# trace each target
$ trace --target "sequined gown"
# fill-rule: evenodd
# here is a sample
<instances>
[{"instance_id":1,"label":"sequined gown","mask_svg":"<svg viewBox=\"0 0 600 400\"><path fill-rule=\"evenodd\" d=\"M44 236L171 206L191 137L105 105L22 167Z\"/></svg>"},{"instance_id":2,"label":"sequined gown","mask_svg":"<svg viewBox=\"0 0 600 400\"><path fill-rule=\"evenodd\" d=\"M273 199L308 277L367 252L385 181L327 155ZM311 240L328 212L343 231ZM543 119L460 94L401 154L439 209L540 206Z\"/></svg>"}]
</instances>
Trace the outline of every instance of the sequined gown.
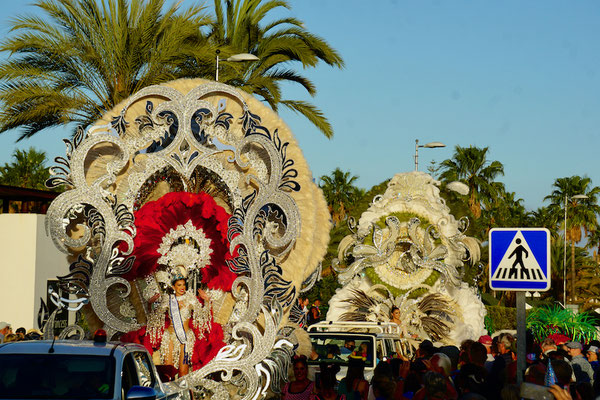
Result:
<instances>
[{"instance_id":1,"label":"sequined gown","mask_svg":"<svg viewBox=\"0 0 600 400\"><path fill-rule=\"evenodd\" d=\"M179 369L181 359L186 364L191 364L192 356L195 342L204 338L211 329L211 318L210 301L203 306L190 290L181 296L163 295L155 304L149 317L147 326L151 344L154 348L158 348L161 364L172 365ZM180 356L183 350L183 357Z\"/></svg>"}]
</instances>

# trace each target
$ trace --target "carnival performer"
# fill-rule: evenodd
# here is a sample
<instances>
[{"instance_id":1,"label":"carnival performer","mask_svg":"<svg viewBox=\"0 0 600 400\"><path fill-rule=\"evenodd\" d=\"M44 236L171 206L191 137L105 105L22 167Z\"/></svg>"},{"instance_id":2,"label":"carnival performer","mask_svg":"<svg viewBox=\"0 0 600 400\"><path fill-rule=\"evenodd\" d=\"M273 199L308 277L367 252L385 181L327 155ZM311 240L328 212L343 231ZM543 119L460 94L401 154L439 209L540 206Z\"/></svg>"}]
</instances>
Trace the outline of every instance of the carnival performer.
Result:
<instances>
[{"instance_id":1,"label":"carnival performer","mask_svg":"<svg viewBox=\"0 0 600 400\"><path fill-rule=\"evenodd\" d=\"M187 287L185 270L184 266L177 266L171 280L173 293L153 296L150 300L152 304L147 326L151 346L159 350L161 364L170 365L178 369L180 377L188 374L196 341L204 338L210 333L212 320L211 309L211 301L208 295L202 290L198 288L198 296L202 299L204 304L201 304L197 297Z\"/></svg>"},{"instance_id":2,"label":"carnival performer","mask_svg":"<svg viewBox=\"0 0 600 400\"><path fill-rule=\"evenodd\" d=\"M391 311L390 322L395 323L400 326L402 326L402 322L400 318L400 311L398 307L394 305L393 307L392 305Z\"/></svg>"}]
</instances>

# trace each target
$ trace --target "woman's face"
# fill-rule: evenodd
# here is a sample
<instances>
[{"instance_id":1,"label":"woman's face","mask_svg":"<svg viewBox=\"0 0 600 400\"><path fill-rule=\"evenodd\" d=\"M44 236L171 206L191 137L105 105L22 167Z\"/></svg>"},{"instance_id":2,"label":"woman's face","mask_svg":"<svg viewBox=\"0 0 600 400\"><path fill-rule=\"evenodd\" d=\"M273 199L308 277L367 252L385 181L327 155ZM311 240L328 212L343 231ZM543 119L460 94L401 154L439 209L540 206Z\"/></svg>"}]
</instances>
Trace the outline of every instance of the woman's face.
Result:
<instances>
[{"instance_id":1,"label":"woman's face","mask_svg":"<svg viewBox=\"0 0 600 400\"><path fill-rule=\"evenodd\" d=\"M293 367L293 369L294 375L296 380L304 380L307 376L307 369L304 363L300 362L296 362Z\"/></svg>"},{"instance_id":2,"label":"woman's face","mask_svg":"<svg viewBox=\"0 0 600 400\"><path fill-rule=\"evenodd\" d=\"M392 313L392 318L396 320L400 320L400 310L398 309L394 309L394 311Z\"/></svg>"},{"instance_id":3,"label":"woman's face","mask_svg":"<svg viewBox=\"0 0 600 400\"><path fill-rule=\"evenodd\" d=\"M185 280L181 279L182 280L178 280L173 284L173 288L174 290L176 295L182 295L185 293L186 289Z\"/></svg>"},{"instance_id":4,"label":"woman's face","mask_svg":"<svg viewBox=\"0 0 600 400\"><path fill-rule=\"evenodd\" d=\"M360 348L362 352L366 352L368 349L368 344L366 343L361 343L360 346Z\"/></svg>"}]
</instances>

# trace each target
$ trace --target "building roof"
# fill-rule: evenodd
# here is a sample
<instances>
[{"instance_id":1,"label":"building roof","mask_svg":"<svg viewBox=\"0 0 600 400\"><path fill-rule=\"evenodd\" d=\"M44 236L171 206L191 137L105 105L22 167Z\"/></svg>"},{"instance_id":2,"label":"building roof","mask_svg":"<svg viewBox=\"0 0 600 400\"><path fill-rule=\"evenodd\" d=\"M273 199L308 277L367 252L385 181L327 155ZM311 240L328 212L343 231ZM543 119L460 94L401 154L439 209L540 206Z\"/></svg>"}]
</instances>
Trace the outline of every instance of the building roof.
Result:
<instances>
[{"instance_id":1,"label":"building roof","mask_svg":"<svg viewBox=\"0 0 600 400\"><path fill-rule=\"evenodd\" d=\"M25 201L29 201L52 200L57 197L61 193L46 190L42 190L3 185L0 185L0 199L16 200Z\"/></svg>"}]
</instances>

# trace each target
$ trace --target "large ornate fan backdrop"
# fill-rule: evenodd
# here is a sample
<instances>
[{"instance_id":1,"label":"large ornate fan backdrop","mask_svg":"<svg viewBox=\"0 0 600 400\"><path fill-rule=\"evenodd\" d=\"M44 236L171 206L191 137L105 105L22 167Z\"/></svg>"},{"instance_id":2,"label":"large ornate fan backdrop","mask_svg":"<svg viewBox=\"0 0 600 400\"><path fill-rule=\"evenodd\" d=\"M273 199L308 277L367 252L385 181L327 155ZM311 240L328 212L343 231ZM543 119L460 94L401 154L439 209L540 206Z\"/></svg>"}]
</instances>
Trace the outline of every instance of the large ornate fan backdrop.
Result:
<instances>
[{"instance_id":1,"label":"large ornate fan backdrop","mask_svg":"<svg viewBox=\"0 0 600 400\"><path fill-rule=\"evenodd\" d=\"M285 320L284 313L294 301L303 282L312 276L326 251L330 226L326 204L290 131L275 113L250 96L225 85L199 80L180 80L144 89L113 109L86 132L79 132L67 145L67 157L58 159L49 186L66 185L68 189L53 202L47 214L47 228L58 248L68 254L71 261L70 271L62 280L63 286L83 302L90 302L85 311L92 328L102 326L112 336L137 330L146 322L148 310L143 297L150 277L171 261L165 250L181 243L192 244L199 265L199 281L209 288L224 292L214 308L214 320L224 327L226 345L213 360L185 378L187 384L227 397L222 388L206 378L221 370L221 379L236 385L245 399L265 392L270 383L276 388L295 339L288 329L281 329Z\"/></svg>"}]
</instances>

